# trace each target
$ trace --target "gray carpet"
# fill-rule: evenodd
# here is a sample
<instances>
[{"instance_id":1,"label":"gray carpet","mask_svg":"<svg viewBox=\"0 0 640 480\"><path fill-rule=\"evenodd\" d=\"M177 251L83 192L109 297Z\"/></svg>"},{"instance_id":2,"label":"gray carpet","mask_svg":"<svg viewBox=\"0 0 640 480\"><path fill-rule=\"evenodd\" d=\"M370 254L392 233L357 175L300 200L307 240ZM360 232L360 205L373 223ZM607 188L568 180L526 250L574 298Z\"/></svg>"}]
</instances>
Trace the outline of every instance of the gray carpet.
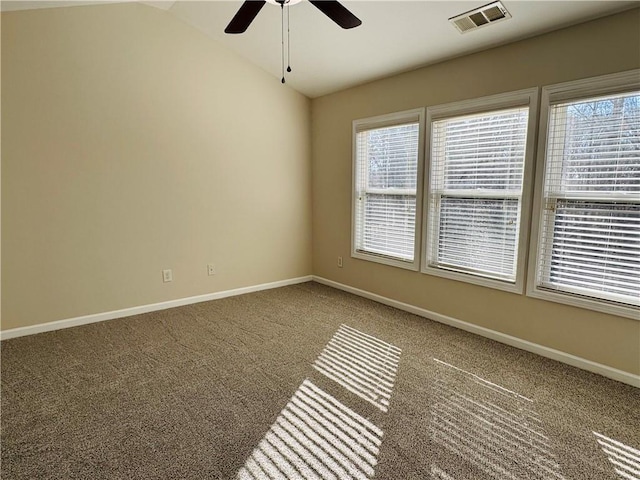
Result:
<instances>
[{"instance_id":1,"label":"gray carpet","mask_svg":"<svg viewBox=\"0 0 640 480\"><path fill-rule=\"evenodd\" d=\"M205 479L348 478L461 480L466 479L625 479L640 477L640 398L638 389L315 283L292 286L2 342L1 479Z\"/></svg>"}]
</instances>

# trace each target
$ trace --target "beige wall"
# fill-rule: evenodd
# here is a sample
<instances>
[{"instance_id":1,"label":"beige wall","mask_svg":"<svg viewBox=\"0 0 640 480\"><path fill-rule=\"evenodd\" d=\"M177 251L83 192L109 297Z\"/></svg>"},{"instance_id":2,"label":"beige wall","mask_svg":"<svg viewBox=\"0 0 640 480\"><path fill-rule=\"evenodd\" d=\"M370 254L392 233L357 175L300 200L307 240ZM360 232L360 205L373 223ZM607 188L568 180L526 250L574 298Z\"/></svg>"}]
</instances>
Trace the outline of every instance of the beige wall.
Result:
<instances>
[{"instance_id":1,"label":"beige wall","mask_svg":"<svg viewBox=\"0 0 640 480\"><path fill-rule=\"evenodd\" d=\"M310 101L160 9L137 4L122 4L2 13L2 330L312 274L311 273ZM174 282L162 283L161 269L173 268ZM218 274L207 277L206 263L216 264Z\"/></svg>"},{"instance_id":2,"label":"beige wall","mask_svg":"<svg viewBox=\"0 0 640 480\"><path fill-rule=\"evenodd\" d=\"M635 374L640 373L640 322L491 289L356 259L350 258L351 206L351 122L355 119L419 107L439 104L632 69L640 66L640 13L637 9L469 56L463 57L316 99L312 103L313 219L313 270L316 275L559 350ZM344 256L344 269L337 268L336 256Z\"/></svg>"},{"instance_id":3,"label":"beige wall","mask_svg":"<svg viewBox=\"0 0 640 480\"><path fill-rule=\"evenodd\" d=\"M40 10L2 14L2 330L306 275L311 273L634 373L640 373L640 322L462 283L350 258L351 176L351 123L353 119L631 69L640 66L639 9L499 48L435 65L313 100L306 99L161 10L134 4ZM174 282L162 284L161 269L173 268ZM206 276L206 263L216 263L218 275ZM336 256L344 256L344 268L337 269Z\"/></svg>"}]
</instances>

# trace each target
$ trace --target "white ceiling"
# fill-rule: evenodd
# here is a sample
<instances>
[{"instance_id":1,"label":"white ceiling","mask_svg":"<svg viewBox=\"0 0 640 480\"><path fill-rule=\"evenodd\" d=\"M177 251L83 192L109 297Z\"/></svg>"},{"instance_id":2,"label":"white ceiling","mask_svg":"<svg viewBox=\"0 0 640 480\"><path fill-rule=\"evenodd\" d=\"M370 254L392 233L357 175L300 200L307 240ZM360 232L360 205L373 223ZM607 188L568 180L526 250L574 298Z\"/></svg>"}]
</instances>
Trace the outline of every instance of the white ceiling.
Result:
<instances>
[{"instance_id":1,"label":"white ceiling","mask_svg":"<svg viewBox=\"0 0 640 480\"><path fill-rule=\"evenodd\" d=\"M638 6L638 1L583 1L501 0L513 18L462 35L448 22L449 18L489 3L490 0L464 1L416 1L342 0L343 4L363 21L361 26L350 30L341 29L306 0L290 7L291 49L292 73L287 75L287 85L312 98L379 78L458 56L525 38ZM281 78L281 28L280 7L266 4L247 31L239 35L226 35L224 29L241 5L243 0L211 1L158 1L142 2L164 9L276 77ZM43 1L35 2L22 0L13 2L2 1L2 11L20 9L76 5L98 2Z\"/></svg>"}]
</instances>

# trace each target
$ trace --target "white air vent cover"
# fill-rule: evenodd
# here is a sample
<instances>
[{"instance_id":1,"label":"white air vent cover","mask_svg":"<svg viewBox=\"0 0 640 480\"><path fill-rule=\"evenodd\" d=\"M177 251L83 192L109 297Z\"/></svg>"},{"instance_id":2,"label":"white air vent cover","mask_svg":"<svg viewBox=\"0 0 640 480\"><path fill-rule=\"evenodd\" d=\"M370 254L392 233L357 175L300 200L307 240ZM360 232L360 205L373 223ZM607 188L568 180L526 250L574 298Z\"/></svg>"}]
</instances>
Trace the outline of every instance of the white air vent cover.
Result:
<instances>
[{"instance_id":1,"label":"white air vent cover","mask_svg":"<svg viewBox=\"0 0 640 480\"><path fill-rule=\"evenodd\" d=\"M472 30L494 23L511 18L510 14L499 0L481 7L451 18L449 20L462 34Z\"/></svg>"}]
</instances>

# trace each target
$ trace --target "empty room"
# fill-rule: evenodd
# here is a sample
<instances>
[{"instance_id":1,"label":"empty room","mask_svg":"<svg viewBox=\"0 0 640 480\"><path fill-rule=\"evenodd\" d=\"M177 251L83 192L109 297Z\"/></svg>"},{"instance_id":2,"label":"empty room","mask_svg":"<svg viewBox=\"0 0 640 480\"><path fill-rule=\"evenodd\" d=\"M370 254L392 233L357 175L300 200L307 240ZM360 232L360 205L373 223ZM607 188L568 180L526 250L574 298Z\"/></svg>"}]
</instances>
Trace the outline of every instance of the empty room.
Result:
<instances>
[{"instance_id":1,"label":"empty room","mask_svg":"<svg viewBox=\"0 0 640 480\"><path fill-rule=\"evenodd\" d=\"M1 69L1 347L1 479L454 480L640 480L640 4L636 1L395 1L355 0L91 1L1 1Z\"/></svg>"}]
</instances>

